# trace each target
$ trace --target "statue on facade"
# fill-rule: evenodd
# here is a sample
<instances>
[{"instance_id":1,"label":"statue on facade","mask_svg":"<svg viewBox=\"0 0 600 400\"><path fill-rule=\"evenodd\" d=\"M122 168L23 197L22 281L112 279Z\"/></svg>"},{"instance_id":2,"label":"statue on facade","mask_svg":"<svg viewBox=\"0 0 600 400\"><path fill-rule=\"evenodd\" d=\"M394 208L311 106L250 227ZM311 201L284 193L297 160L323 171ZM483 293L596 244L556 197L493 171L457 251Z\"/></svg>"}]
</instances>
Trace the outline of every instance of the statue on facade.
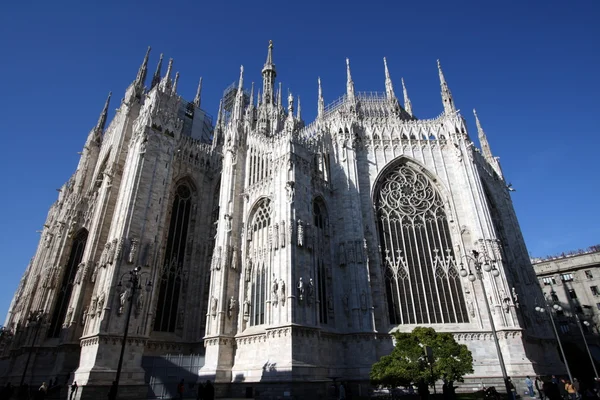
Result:
<instances>
[{"instance_id":1,"label":"statue on facade","mask_svg":"<svg viewBox=\"0 0 600 400\"><path fill-rule=\"evenodd\" d=\"M246 265L244 274L245 276L245 280L246 282L250 282L251 278L252 265L252 261L249 257L246 261Z\"/></svg>"},{"instance_id":2,"label":"statue on facade","mask_svg":"<svg viewBox=\"0 0 600 400\"><path fill-rule=\"evenodd\" d=\"M69 307L62 326L64 328L68 328L70 325L74 310L73 307Z\"/></svg>"},{"instance_id":3,"label":"statue on facade","mask_svg":"<svg viewBox=\"0 0 600 400\"><path fill-rule=\"evenodd\" d=\"M216 297L212 297L211 302L211 315L216 318L217 312L218 299Z\"/></svg>"},{"instance_id":4,"label":"statue on facade","mask_svg":"<svg viewBox=\"0 0 600 400\"><path fill-rule=\"evenodd\" d=\"M228 313L228 317L230 318L234 317L237 310L237 300L233 297L235 296L231 296L230 300L229 298Z\"/></svg>"},{"instance_id":5,"label":"statue on facade","mask_svg":"<svg viewBox=\"0 0 600 400\"><path fill-rule=\"evenodd\" d=\"M143 291L140 291L137 297L135 305L135 316L138 317L142 311L144 298Z\"/></svg>"},{"instance_id":6,"label":"statue on facade","mask_svg":"<svg viewBox=\"0 0 600 400\"><path fill-rule=\"evenodd\" d=\"M284 303L285 305L286 297L286 291L285 282L282 278L280 281L279 288L279 300L283 307Z\"/></svg>"},{"instance_id":7,"label":"statue on facade","mask_svg":"<svg viewBox=\"0 0 600 400\"><path fill-rule=\"evenodd\" d=\"M119 294L119 304L118 315L122 315L124 311L126 304L128 295L128 291L126 290L125 290Z\"/></svg>"},{"instance_id":8,"label":"statue on facade","mask_svg":"<svg viewBox=\"0 0 600 400\"><path fill-rule=\"evenodd\" d=\"M127 259L128 263L133 264L135 261L137 257L138 247L138 241L135 237L130 240L130 247L128 257Z\"/></svg>"},{"instance_id":9,"label":"statue on facade","mask_svg":"<svg viewBox=\"0 0 600 400\"><path fill-rule=\"evenodd\" d=\"M304 300L304 296L305 290L303 279L304 278L300 277L297 285L298 293L298 299L299 301L303 301Z\"/></svg>"},{"instance_id":10,"label":"statue on facade","mask_svg":"<svg viewBox=\"0 0 600 400\"><path fill-rule=\"evenodd\" d=\"M81 322L80 320L81 326L84 326L88 315L88 307L85 307L82 313L81 318Z\"/></svg>"},{"instance_id":11,"label":"statue on facade","mask_svg":"<svg viewBox=\"0 0 600 400\"><path fill-rule=\"evenodd\" d=\"M272 292L271 299L271 303L273 306L277 306L278 302L278 283L274 273L273 276L271 287L271 294Z\"/></svg>"},{"instance_id":12,"label":"statue on facade","mask_svg":"<svg viewBox=\"0 0 600 400\"><path fill-rule=\"evenodd\" d=\"M303 222L302 220L298 220L297 225L297 243L299 247L302 247L304 244L304 227Z\"/></svg>"},{"instance_id":13,"label":"statue on facade","mask_svg":"<svg viewBox=\"0 0 600 400\"><path fill-rule=\"evenodd\" d=\"M314 282L312 278L309 278L308 287L308 297L307 295L308 300L308 304L311 305L314 301L315 295L315 291Z\"/></svg>"},{"instance_id":14,"label":"statue on facade","mask_svg":"<svg viewBox=\"0 0 600 400\"><path fill-rule=\"evenodd\" d=\"M250 307L251 305L249 300L247 299L244 300L243 308L243 312L244 320L248 321L250 316Z\"/></svg>"},{"instance_id":15,"label":"statue on facade","mask_svg":"<svg viewBox=\"0 0 600 400\"><path fill-rule=\"evenodd\" d=\"M96 313L98 316L98 318L100 318L102 313L105 301L105 294L106 293L102 292L98 300Z\"/></svg>"}]
</instances>

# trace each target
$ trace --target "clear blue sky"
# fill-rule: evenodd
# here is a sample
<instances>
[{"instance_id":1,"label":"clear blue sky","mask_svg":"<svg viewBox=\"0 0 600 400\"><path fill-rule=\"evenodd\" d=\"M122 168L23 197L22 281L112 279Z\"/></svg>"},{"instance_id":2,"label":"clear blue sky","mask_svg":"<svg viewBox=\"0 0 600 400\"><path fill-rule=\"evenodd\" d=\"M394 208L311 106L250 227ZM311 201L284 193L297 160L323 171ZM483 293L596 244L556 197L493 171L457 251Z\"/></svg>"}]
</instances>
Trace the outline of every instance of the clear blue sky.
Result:
<instances>
[{"instance_id":1,"label":"clear blue sky","mask_svg":"<svg viewBox=\"0 0 600 400\"><path fill-rule=\"evenodd\" d=\"M257 1L101 2L36 1L6 2L0 8L1 95L0 110L3 154L0 158L1 187L0 206L0 250L3 274L0 283L0 316L4 315L20 278L37 245L48 208L57 196L56 190L74 171L88 131L94 126L108 91L113 91L112 113L135 75L148 45L152 46L150 71L154 70L159 53L174 58L174 71L181 71L179 93L191 101L200 75L204 76L203 107L216 116L221 90L238 78L240 64L245 64L246 82L259 81L269 39L274 40L278 80L301 96L304 118L310 121L316 113L317 76L321 76L326 102L332 101L345 92L345 57L350 57L356 90L384 91L382 56L386 55L397 93L401 93L400 78L404 76L416 115L422 118L436 117L442 110L435 59L440 58L456 104L467 118L472 136L476 136L471 109L476 108L495 154L500 156L505 175L517 190L512 196L530 253L538 256L596 244L600 233L597 205L600 196L598 163L600 99L600 1L563 1L323 1L271 2Z\"/></svg>"}]
</instances>

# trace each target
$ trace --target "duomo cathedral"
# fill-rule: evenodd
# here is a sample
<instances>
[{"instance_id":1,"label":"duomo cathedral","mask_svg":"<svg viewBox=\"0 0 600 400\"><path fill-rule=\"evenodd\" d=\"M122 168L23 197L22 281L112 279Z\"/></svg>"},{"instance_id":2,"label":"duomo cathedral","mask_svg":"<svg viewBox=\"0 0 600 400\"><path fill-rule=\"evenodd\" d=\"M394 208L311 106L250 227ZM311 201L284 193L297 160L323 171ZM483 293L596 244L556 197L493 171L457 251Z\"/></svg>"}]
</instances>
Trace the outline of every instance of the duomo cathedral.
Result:
<instances>
[{"instance_id":1,"label":"duomo cathedral","mask_svg":"<svg viewBox=\"0 0 600 400\"><path fill-rule=\"evenodd\" d=\"M201 106L201 86L191 103L177 94L178 75L172 76L172 59L162 73L162 54L155 73L147 79L150 48L110 123L107 118L110 96L95 127L89 132L75 173L63 186L45 221L39 245L18 286L5 324L14 336L3 345L0 383L39 382L57 377L62 383L79 383L74 399L104 398L115 376L126 320L129 324L118 398L172 398L178 380L185 379L192 393L195 382L213 380L218 396L278 398L289 396L325 395L332 380L346 381L354 394L368 393L370 366L394 347L389 333L427 326L449 333L473 352L474 371L466 381L498 382L502 375L490 323L493 319L508 374L519 378L561 368L550 329L533 310L542 298L498 158L494 156L476 114L477 148L438 63L443 113L428 119L416 118L403 80L401 99L397 96L385 58L382 73L386 87L383 93L356 92L348 59L346 93L327 106L318 80L318 112L314 122L304 123L298 99L281 93L271 41L262 71L262 88L247 87L242 66L238 83L225 92L215 124ZM469 257L474 250L493 268L474 281L462 276L476 272ZM124 281L137 266L140 283L135 295Z\"/></svg>"}]
</instances>

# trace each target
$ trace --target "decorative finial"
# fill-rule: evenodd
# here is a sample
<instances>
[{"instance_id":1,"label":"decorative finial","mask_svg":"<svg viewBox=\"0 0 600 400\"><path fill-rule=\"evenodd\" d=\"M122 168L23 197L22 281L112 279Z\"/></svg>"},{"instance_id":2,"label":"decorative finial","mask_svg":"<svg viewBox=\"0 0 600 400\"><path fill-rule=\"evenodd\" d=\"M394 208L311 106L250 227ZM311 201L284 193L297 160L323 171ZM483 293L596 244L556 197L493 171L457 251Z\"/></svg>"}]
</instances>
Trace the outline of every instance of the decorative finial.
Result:
<instances>
[{"instance_id":1,"label":"decorative finial","mask_svg":"<svg viewBox=\"0 0 600 400\"><path fill-rule=\"evenodd\" d=\"M201 98L202 86L203 78L201 77L200 76L196 94L194 99L194 103L196 107L200 108L201 104Z\"/></svg>"},{"instance_id":2,"label":"decorative finial","mask_svg":"<svg viewBox=\"0 0 600 400\"><path fill-rule=\"evenodd\" d=\"M289 90L288 92L288 113L290 117L293 117L293 111L294 107L293 105L294 99L292 94Z\"/></svg>"},{"instance_id":3,"label":"decorative finial","mask_svg":"<svg viewBox=\"0 0 600 400\"><path fill-rule=\"evenodd\" d=\"M278 100L277 104L281 107L283 107L282 100L282 84L283 83L279 82L278 93Z\"/></svg>"},{"instance_id":4,"label":"decorative finial","mask_svg":"<svg viewBox=\"0 0 600 400\"><path fill-rule=\"evenodd\" d=\"M296 117L298 121L301 121L301 109L300 96L298 96L297 99L297 115Z\"/></svg>"},{"instance_id":5,"label":"decorative finial","mask_svg":"<svg viewBox=\"0 0 600 400\"><path fill-rule=\"evenodd\" d=\"M386 58L384 56L383 61L384 61L385 79L386 95L389 101L390 100L395 99L395 95L394 93L392 81L389 72Z\"/></svg>"},{"instance_id":6,"label":"decorative finial","mask_svg":"<svg viewBox=\"0 0 600 400\"><path fill-rule=\"evenodd\" d=\"M161 78L161 73L163 57L163 54L160 54L159 61L157 65L157 67L152 79L151 88L154 88L160 82Z\"/></svg>"},{"instance_id":7,"label":"decorative finial","mask_svg":"<svg viewBox=\"0 0 600 400\"><path fill-rule=\"evenodd\" d=\"M242 92L243 86L243 78L244 68L242 64L240 67L240 76L238 86L238 95L241 90Z\"/></svg>"},{"instance_id":8,"label":"decorative finial","mask_svg":"<svg viewBox=\"0 0 600 400\"><path fill-rule=\"evenodd\" d=\"M354 100L354 85L351 74L350 67L350 63L349 58L346 58L347 72L347 95L349 99Z\"/></svg>"},{"instance_id":9,"label":"decorative finial","mask_svg":"<svg viewBox=\"0 0 600 400\"><path fill-rule=\"evenodd\" d=\"M320 77L318 77L318 118L319 118L323 117L324 113L324 101L322 93L322 89Z\"/></svg>"},{"instance_id":10,"label":"decorative finial","mask_svg":"<svg viewBox=\"0 0 600 400\"><path fill-rule=\"evenodd\" d=\"M152 47L148 46L143 62L138 71L135 82L135 86L138 88L142 88L144 86L145 78L146 80L148 62L151 49L151 48Z\"/></svg>"},{"instance_id":11,"label":"decorative finial","mask_svg":"<svg viewBox=\"0 0 600 400\"><path fill-rule=\"evenodd\" d=\"M171 85L171 75L173 64L173 60L174 59L170 58L169 61L166 74L162 79L159 86L163 91L167 91Z\"/></svg>"},{"instance_id":12,"label":"decorative finial","mask_svg":"<svg viewBox=\"0 0 600 400\"><path fill-rule=\"evenodd\" d=\"M456 113L456 109L454 105L453 98L444 76L441 66L440 60L438 58L437 62L440 82L441 88L441 92L443 103L444 109L444 113L448 115Z\"/></svg>"},{"instance_id":13,"label":"decorative finial","mask_svg":"<svg viewBox=\"0 0 600 400\"><path fill-rule=\"evenodd\" d=\"M96 131L99 135L100 134L104 131L107 119L109 105L112 94L112 92L109 92L108 96L105 102L105 104L101 113L98 121L96 127Z\"/></svg>"},{"instance_id":14,"label":"decorative finial","mask_svg":"<svg viewBox=\"0 0 600 400\"><path fill-rule=\"evenodd\" d=\"M475 117L476 124L478 132L478 137L481 148L481 152L484 157L497 173L502 178L502 173L500 165L497 159L493 155L486 135L482 127L477 113L475 109L473 109L473 113Z\"/></svg>"},{"instance_id":15,"label":"decorative finial","mask_svg":"<svg viewBox=\"0 0 600 400\"><path fill-rule=\"evenodd\" d=\"M260 107L261 105L261 93L260 88L257 92L257 106Z\"/></svg>"},{"instance_id":16,"label":"decorative finial","mask_svg":"<svg viewBox=\"0 0 600 400\"><path fill-rule=\"evenodd\" d=\"M412 105L412 104L408 96L407 90L403 78L401 78L402 85L403 89L404 101L404 107L405 109L409 115L413 116Z\"/></svg>"},{"instance_id":17,"label":"decorative finial","mask_svg":"<svg viewBox=\"0 0 600 400\"><path fill-rule=\"evenodd\" d=\"M180 75L178 71L175 76L175 80L174 81L172 90L172 94L176 94L177 92L177 86Z\"/></svg>"},{"instance_id":18,"label":"decorative finial","mask_svg":"<svg viewBox=\"0 0 600 400\"><path fill-rule=\"evenodd\" d=\"M252 108L254 105L254 82L252 82L251 85L251 90L249 103Z\"/></svg>"}]
</instances>

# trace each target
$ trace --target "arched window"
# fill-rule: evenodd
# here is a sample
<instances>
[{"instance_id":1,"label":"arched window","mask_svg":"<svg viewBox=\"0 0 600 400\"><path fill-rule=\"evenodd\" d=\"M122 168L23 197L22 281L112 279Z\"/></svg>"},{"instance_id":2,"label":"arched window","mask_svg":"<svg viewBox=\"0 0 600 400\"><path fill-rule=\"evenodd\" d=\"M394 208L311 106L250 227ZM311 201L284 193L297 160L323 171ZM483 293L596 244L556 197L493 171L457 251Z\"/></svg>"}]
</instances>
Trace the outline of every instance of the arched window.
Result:
<instances>
[{"instance_id":1,"label":"arched window","mask_svg":"<svg viewBox=\"0 0 600 400\"><path fill-rule=\"evenodd\" d=\"M252 266L249 272L251 275L249 280L250 284L247 290L246 298L250 306L249 325L252 326L265 324L265 311L269 284L268 280L271 275L271 248L269 239L271 223L271 205L269 199L263 199L258 205L251 219L248 235L248 248L247 246L248 258Z\"/></svg>"},{"instance_id":2,"label":"arched window","mask_svg":"<svg viewBox=\"0 0 600 400\"><path fill-rule=\"evenodd\" d=\"M315 258L316 279L319 313L319 322L322 324L328 324L329 313L333 311L333 302L330 291L328 290L329 284L329 278L328 269L330 265L330 252L328 236L328 222L325 205L319 198L313 202L313 223L315 231L315 250L314 254Z\"/></svg>"},{"instance_id":3,"label":"arched window","mask_svg":"<svg viewBox=\"0 0 600 400\"><path fill-rule=\"evenodd\" d=\"M183 276L186 244L187 244L190 217L192 205L192 190L188 183L184 182L177 186L174 197L165 252L164 262L161 277L154 327L154 331L174 332L176 328L178 305Z\"/></svg>"},{"instance_id":4,"label":"arched window","mask_svg":"<svg viewBox=\"0 0 600 400\"><path fill-rule=\"evenodd\" d=\"M385 282L390 324L416 324L455 323L468 322L468 317L456 267L456 263L443 201L433 184L425 175L405 164L400 164L383 177L376 193L377 222L385 270Z\"/></svg>"},{"instance_id":5,"label":"arched window","mask_svg":"<svg viewBox=\"0 0 600 400\"><path fill-rule=\"evenodd\" d=\"M72 292L73 284L78 267L82 260L88 236L88 231L84 229L78 232L73 241L68 262L64 272L62 281L56 299L48 333L48 337L59 337L60 332L63 321L66 315Z\"/></svg>"}]
</instances>

